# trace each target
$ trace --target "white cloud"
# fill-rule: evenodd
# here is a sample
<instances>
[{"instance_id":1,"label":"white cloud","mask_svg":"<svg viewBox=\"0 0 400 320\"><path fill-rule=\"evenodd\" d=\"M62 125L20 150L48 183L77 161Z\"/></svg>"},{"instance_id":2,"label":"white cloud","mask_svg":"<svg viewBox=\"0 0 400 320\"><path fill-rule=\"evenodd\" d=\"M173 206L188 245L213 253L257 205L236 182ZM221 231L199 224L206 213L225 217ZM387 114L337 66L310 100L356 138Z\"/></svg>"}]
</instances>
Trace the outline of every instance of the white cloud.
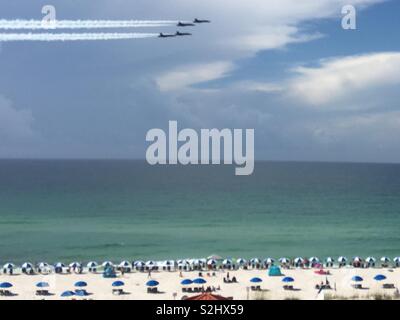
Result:
<instances>
[{"instance_id":1,"label":"white cloud","mask_svg":"<svg viewBox=\"0 0 400 320\"><path fill-rule=\"evenodd\" d=\"M171 91L183 89L192 86L192 85L221 78L222 77L227 76L229 72L233 70L233 64L228 62L214 62L214 63L191 65L180 67L177 69L168 72L161 75L156 78L156 82L158 86L161 91Z\"/></svg>"},{"instance_id":2,"label":"white cloud","mask_svg":"<svg viewBox=\"0 0 400 320\"><path fill-rule=\"evenodd\" d=\"M340 103L344 104L344 100L348 103L351 98L371 89L398 85L400 82L400 52L385 52L356 56L352 56L321 61L320 66L316 67L300 67L294 70L298 74L288 85L289 90L294 97L302 99L308 104L314 106L322 106L336 102L336 107L340 107Z\"/></svg>"},{"instance_id":3,"label":"white cloud","mask_svg":"<svg viewBox=\"0 0 400 320\"><path fill-rule=\"evenodd\" d=\"M279 84L271 83L267 82L249 81L251 80L247 81L243 81L237 82L231 86L234 89L246 91L250 91L268 93L277 93L282 91L283 87Z\"/></svg>"}]
</instances>

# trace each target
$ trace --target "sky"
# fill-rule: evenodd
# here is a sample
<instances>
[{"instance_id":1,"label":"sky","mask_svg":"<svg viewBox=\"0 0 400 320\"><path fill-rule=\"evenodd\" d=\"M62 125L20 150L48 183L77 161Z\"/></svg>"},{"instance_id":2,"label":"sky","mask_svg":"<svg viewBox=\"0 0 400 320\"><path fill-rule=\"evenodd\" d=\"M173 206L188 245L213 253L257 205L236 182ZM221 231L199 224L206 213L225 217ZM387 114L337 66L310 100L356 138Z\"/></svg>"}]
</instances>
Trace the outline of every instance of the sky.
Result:
<instances>
[{"instance_id":1,"label":"sky","mask_svg":"<svg viewBox=\"0 0 400 320\"><path fill-rule=\"evenodd\" d=\"M58 20L68 19L143 20L191 20L196 17L213 20L211 24L205 24L182 30L192 32L194 36L165 39L156 38L121 40L46 42L21 41L17 42L0 42L0 158L128 158L143 159L148 145L144 137L151 128L167 128L169 120L177 120L179 128L230 128L255 129L255 155L257 160L385 162L400 162L399 138L400 134L400 44L398 40L400 0L251 0L247 1L227 0L80 0L34 1L14 0L0 2L0 19L42 19L42 5L55 5ZM343 30L341 8L349 3L357 8L357 30ZM176 32L175 25L150 28L115 30L111 32ZM110 30L90 30L90 32L106 32ZM4 34L18 31L0 30Z\"/></svg>"}]
</instances>

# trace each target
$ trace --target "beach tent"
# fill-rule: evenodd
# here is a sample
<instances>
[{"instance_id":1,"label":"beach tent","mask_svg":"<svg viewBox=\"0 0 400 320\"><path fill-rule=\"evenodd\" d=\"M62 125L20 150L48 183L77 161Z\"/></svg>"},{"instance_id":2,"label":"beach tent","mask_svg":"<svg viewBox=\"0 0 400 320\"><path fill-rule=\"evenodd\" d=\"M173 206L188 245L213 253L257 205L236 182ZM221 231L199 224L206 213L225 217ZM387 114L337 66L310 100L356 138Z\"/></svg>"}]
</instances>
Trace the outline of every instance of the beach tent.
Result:
<instances>
[{"instance_id":1,"label":"beach tent","mask_svg":"<svg viewBox=\"0 0 400 320\"><path fill-rule=\"evenodd\" d=\"M113 267L107 267L104 269L103 276L105 278L116 278L116 274Z\"/></svg>"},{"instance_id":2,"label":"beach tent","mask_svg":"<svg viewBox=\"0 0 400 320\"><path fill-rule=\"evenodd\" d=\"M78 296L82 297L83 296L87 296L90 294L85 290L75 290L75 295Z\"/></svg>"},{"instance_id":3,"label":"beach tent","mask_svg":"<svg viewBox=\"0 0 400 320\"><path fill-rule=\"evenodd\" d=\"M277 266L272 266L269 270L268 275L271 276L282 276L282 274L280 268Z\"/></svg>"}]
</instances>

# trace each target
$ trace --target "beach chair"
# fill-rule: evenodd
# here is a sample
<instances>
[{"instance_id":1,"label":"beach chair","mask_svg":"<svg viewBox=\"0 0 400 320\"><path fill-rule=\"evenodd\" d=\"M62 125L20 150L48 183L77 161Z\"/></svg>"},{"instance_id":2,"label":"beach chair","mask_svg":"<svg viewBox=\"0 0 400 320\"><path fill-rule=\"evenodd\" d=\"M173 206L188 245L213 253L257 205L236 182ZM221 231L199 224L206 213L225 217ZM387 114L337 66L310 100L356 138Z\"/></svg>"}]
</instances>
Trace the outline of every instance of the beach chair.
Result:
<instances>
[{"instance_id":1,"label":"beach chair","mask_svg":"<svg viewBox=\"0 0 400 320\"><path fill-rule=\"evenodd\" d=\"M392 283L388 284L390 283L383 284L383 289L395 289L395 285Z\"/></svg>"}]
</instances>

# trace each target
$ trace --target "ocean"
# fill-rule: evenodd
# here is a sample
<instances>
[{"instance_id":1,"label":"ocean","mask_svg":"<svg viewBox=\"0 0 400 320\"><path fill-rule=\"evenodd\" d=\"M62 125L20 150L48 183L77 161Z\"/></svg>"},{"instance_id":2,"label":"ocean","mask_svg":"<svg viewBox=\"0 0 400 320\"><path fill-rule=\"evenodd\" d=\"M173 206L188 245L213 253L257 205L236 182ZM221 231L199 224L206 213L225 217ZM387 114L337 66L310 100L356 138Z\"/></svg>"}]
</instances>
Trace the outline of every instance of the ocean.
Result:
<instances>
[{"instance_id":1,"label":"ocean","mask_svg":"<svg viewBox=\"0 0 400 320\"><path fill-rule=\"evenodd\" d=\"M321 258L328 256L400 256L400 165L388 164L312 163L286 162L256 162L254 174L250 176L235 176L233 166L151 166L141 161L115 160L0 160L0 263L32 261L62 262L98 260L155 260L203 257L216 254L226 257L274 257L317 256Z\"/></svg>"}]
</instances>

